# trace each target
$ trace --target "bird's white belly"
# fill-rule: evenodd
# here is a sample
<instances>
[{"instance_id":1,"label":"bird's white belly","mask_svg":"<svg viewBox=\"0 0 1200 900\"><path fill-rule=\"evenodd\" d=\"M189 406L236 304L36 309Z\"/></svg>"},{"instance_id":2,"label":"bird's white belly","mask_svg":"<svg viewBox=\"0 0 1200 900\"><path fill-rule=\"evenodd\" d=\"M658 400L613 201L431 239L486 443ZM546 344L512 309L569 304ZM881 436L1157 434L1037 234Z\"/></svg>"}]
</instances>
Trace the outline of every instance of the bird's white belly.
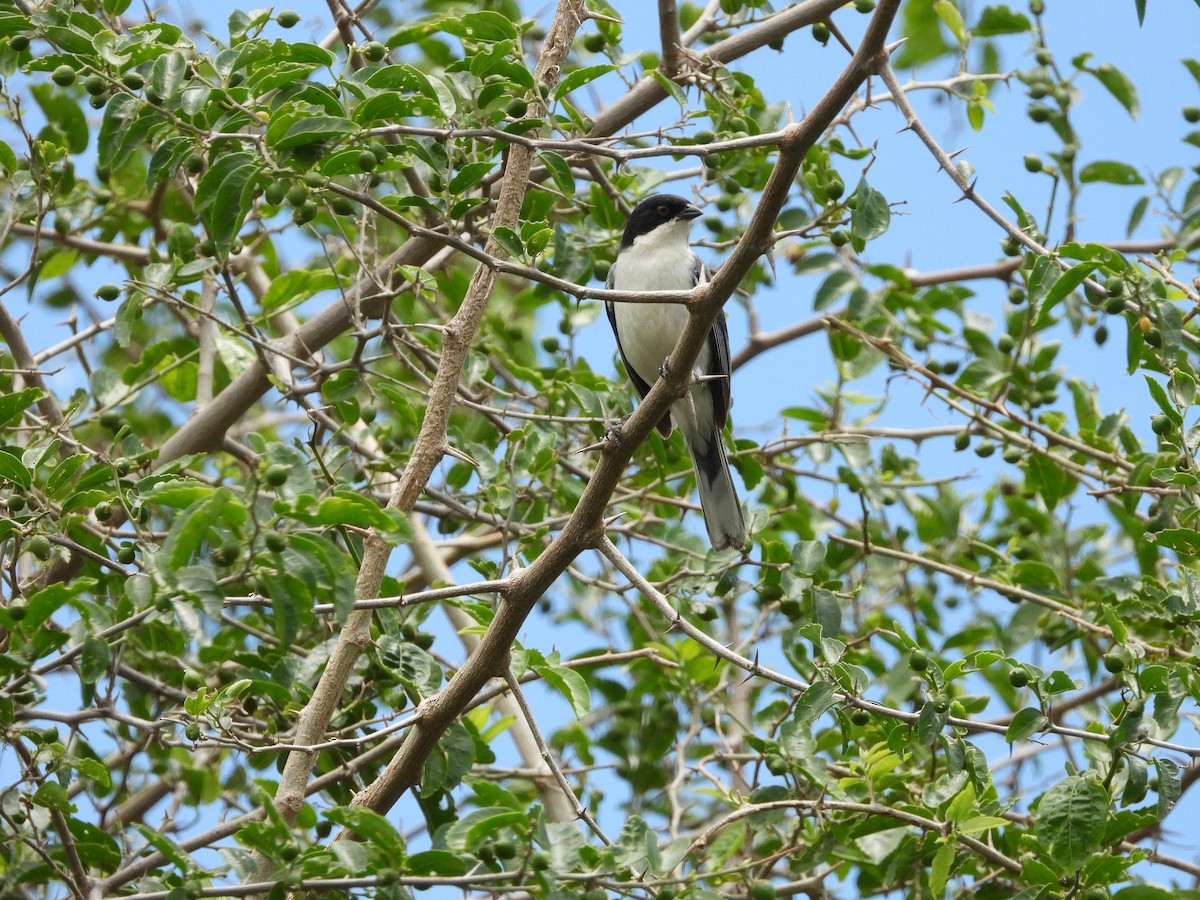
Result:
<instances>
[{"instance_id":1,"label":"bird's white belly","mask_svg":"<svg viewBox=\"0 0 1200 900\"><path fill-rule=\"evenodd\" d=\"M685 307L679 304L639 303L616 303L615 312L623 350L627 361L642 379L652 385L657 379L663 363L673 349L687 322L688 315ZM697 361L697 370L704 371L708 353L706 346L701 353L702 359Z\"/></svg>"}]
</instances>

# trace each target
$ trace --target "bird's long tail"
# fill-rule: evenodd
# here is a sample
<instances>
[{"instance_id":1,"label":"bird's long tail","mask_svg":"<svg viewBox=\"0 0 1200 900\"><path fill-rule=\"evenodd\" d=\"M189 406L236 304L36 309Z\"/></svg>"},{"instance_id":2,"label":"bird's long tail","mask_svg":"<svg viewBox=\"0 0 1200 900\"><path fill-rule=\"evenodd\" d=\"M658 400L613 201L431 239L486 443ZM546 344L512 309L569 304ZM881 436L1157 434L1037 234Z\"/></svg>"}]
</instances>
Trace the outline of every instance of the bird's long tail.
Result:
<instances>
[{"instance_id":1,"label":"bird's long tail","mask_svg":"<svg viewBox=\"0 0 1200 900\"><path fill-rule=\"evenodd\" d=\"M744 520L719 430L712 423L707 428L699 427L692 429L683 426L684 435L695 469L704 519L711 544L715 550L742 549L746 538Z\"/></svg>"}]
</instances>

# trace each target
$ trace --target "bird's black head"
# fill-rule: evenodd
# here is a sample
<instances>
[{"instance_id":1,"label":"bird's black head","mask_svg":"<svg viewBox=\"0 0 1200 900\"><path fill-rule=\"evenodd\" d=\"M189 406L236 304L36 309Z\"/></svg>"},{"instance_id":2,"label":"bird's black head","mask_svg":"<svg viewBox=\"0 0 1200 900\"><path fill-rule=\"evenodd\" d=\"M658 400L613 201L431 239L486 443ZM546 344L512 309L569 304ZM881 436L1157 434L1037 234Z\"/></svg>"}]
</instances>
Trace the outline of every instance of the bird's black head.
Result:
<instances>
[{"instance_id":1,"label":"bird's black head","mask_svg":"<svg viewBox=\"0 0 1200 900\"><path fill-rule=\"evenodd\" d=\"M657 194L646 198L635 207L628 218L621 245L622 250L631 246L635 239L649 233L661 225L681 220L689 221L700 216L702 211L681 196L666 194Z\"/></svg>"}]
</instances>

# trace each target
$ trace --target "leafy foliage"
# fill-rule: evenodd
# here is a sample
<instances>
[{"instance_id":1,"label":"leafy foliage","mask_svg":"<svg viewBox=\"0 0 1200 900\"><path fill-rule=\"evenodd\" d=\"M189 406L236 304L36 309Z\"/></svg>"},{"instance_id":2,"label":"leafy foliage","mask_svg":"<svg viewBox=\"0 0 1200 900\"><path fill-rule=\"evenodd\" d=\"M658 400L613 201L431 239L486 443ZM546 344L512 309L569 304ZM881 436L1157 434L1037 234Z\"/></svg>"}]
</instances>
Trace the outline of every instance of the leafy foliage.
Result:
<instances>
[{"instance_id":1,"label":"leafy foliage","mask_svg":"<svg viewBox=\"0 0 1200 900\"><path fill-rule=\"evenodd\" d=\"M624 27L619 7L565 3L549 24L511 0L412 3L401 21L385 3L317 44L292 37L298 14L265 8L194 27L140 15L126 1L22 3L0 17L4 292L0 293L0 562L0 723L3 733L3 895L196 897L198 890L398 897L431 885L556 897L773 898L777 893L1048 898L1185 898L1196 868L1152 843L1179 823L1193 785L1200 599L1197 553L1195 246L1200 237L1194 130L1161 172L1119 154L1078 123L1080 106L1096 97L1129 123L1149 93L1095 49L1065 60L1054 52L1043 7L919 2L679 5L687 52ZM769 362L776 390L738 406L733 441L753 543L745 555L709 552L700 537L682 440L611 428L632 394L587 336L630 203L674 183L672 171L691 178L707 245L727 251L761 212L774 224L772 258L748 263L730 310L736 370ZM964 246L975 268L922 272L893 241L909 185L871 167L890 151L871 138L905 126L914 151L1003 235L1003 246ZM1023 158L1032 181L984 191L970 162L938 145L937 111L911 105L930 87L984 140L1011 148L991 118L1019 104L1054 150ZM871 63L845 57L858 94L819 121L824 83L806 100L737 64L740 56L837 54L831 25ZM1124 373L1137 409L1110 408L1078 353L1093 340ZM1085 232L1079 211L1095 190L1123 198L1128 235ZM811 288L812 314L767 331L776 276ZM829 360L828 384L797 380L798 353ZM876 65L885 36L907 38L891 65ZM634 460L617 486L604 473L623 452ZM906 66L935 81L896 82ZM786 102L815 113L792 124Z\"/></svg>"}]
</instances>

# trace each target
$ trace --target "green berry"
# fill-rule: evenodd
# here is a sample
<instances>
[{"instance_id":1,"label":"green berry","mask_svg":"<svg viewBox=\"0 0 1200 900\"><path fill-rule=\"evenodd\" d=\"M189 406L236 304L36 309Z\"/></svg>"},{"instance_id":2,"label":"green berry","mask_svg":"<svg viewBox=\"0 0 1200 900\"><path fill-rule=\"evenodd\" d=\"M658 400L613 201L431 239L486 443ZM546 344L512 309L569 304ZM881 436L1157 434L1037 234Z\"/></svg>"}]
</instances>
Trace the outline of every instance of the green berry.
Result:
<instances>
[{"instance_id":1,"label":"green berry","mask_svg":"<svg viewBox=\"0 0 1200 900\"><path fill-rule=\"evenodd\" d=\"M57 84L64 87L70 86L76 80L76 72L71 66L63 64L57 67L53 72L51 76L52 80Z\"/></svg>"},{"instance_id":2,"label":"green berry","mask_svg":"<svg viewBox=\"0 0 1200 900\"><path fill-rule=\"evenodd\" d=\"M1118 674L1124 671L1126 667L1126 661L1119 653L1111 652L1104 655L1102 659L1103 664L1106 670L1113 674Z\"/></svg>"},{"instance_id":3,"label":"green berry","mask_svg":"<svg viewBox=\"0 0 1200 900\"><path fill-rule=\"evenodd\" d=\"M204 170L206 159L201 153L195 152L188 155L185 160L184 166L187 172L194 175L199 174Z\"/></svg>"},{"instance_id":4,"label":"green berry","mask_svg":"<svg viewBox=\"0 0 1200 900\"><path fill-rule=\"evenodd\" d=\"M755 880L750 885L748 894L751 900L775 900L777 893L775 886L771 882L764 880Z\"/></svg>"},{"instance_id":5,"label":"green berry","mask_svg":"<svg viewBox=\"0 0 1200 900\"><path fill-rule=\"evenodd\" d=\"M94 96L104 94L107 89L107 85L103 77L97 74L93 74L86 77L83 84L87 93Z\"/></svg>"},{"instance_id":6,"label":"green berry","mask_svg":"<svg viewBox=\"0 0 1200 900\"><path fill-rule=\"evenodd\" d=\"M305 224L311 221L315 218L318 211L317 204L311 201L307 201L298 208L294 210L293 217L293 221L297 224Z\"/></svg>"},{"instance_id":7,"label":"green berry","mask_svg":"<svg viewBox=\"0 0 1200 900\"><path fill-rule=\"evenodd\" d=\"M284 202L287 192L283 185L278 182L273 181L265 187L264 198L269 205L278 206Z\"/></svg>"},{"instance_id":8,"label":"green berry","mask_svg":"<svg viewBox=\"0 0 1200 900\"><path fill-rule=\"evenodd\" d=\"M198 724L191 722L185 728L185 735L189 741L195 742L199 740L201 736L201 730Z\"/></svg>"},{"instance_id":9,"label":"green berry","mask_svg":"<svg viewBox=\"0 0 1200 900\"><path fill-rule=\"evenodd\" d=\"M1183 116L1187 122L1192 123L1200 122L1200 107L1192 106L1187 106L1182 109Z\"/></svg>"},{"instance_id":10,"label":"green berry","mask_svg":"<svg viewBox=\"0 0 1200 900\"><path fill-rule=\"evenodd\" d=\"M371 41L362 48L362 52L365 58L371 62L380 62L387 56L387 48L381 43L377 41Z\"/></svg>"},{"instance_id":11,"label":"green berry","mask_svg":"<svg viewBox=\"0 0 1200 900\"><path fill-rule=\"evenodd\" d=\"M117 285L109 283L101 285L95 292L95 296L99 299L108 302L115 301L120 295L120 289Z\"/></svg>"},{"instance_id":12,"label":"green berry","mask_svg":"<svg viewBox=\"0 0 1200 900\"><path fill-rule=\"evenodd\" d=\"M1106 342L1109 336L1109 332L1107 326L1100 324L1095 330L1093 337L1097 346L1103 346Z\"/></svg>"},{"instance_id":13,"label":"green berry","mask_svg":"<svg viewBox=\"0 0 1200 900\"><path fill-rule=\"evenodd\" d=\"M913 652L910 656L909 661L909 666L912 671L917 672L923 672L929 669L930 663L929 657L923 652L918 650Z\"/></svg>"},{"instance_id":14,"label":"green berry","mask_svg":"<svg viewBox=\"0 0 1200 900\"><path fill-rule=\"evenodd\" d=\"M1041 172L1044 167L1043 162L1039 156L1032 154L1028 154L1024 156L1024 165L1026 170L1031 173Z\"/></svg>"},{"instance_id":15,"label":"green berry","mask_svg":"<svg viewBox=\"0 0 1200 900\"><path fill-rule=\"evenodd\" d=\"M300 22L301 18L299 14L292 10L284 10L277 14L276 19L278 25L283 28L290 29Z\"/></svg>"},{"instance_id":16,"label":"green berry","mask_svg":"<svg viewBox=\"0 0 1200 900\"><path fill-rule=\"evenodd\" d=\"M598 32L590 32L582 37L582 44L586 50L592 53L599 53L603 51L607 45L607 41L604 35Z\"/></svg>"},{"instance_id":17,"label":"green berry","mask_svg":"<svg viewBox=\"0 0 1200 900\"><path fill-rule=\"evenodd\" d=\"M308 187L316 189L324 187L326 180L325 176L318 172L310 172L304 175L304 182Z\"/></svg>"},{"instance_id":18,"label":"green berry","mask_svg":"<svg viewBox=\"0 0 1200 900\"><path fill-rule=\"evenodd\" d=\"M1000 336L997 343L997 347L1001 353L1009 354L1015 349L1015 342L1012 336L1006 333Z\"/></svg>"},{"instance_id":19,"label":"green berry","mask_svg":"<svg viewBox=\"0 0 1200 900\"><path fill-rule=\"evenodd\" d=\"M831 233L830 236L831 243L836 247L840 247L846 245L850 240L851 236L848 231L839 229Z\"/></svg>"},{"instance_id":20,"label":"green berry","mask_svg":"<svg viewBox=\"0 0 1200 900\"><path fill-rule=\"evenodd\" d=\"M857 726L864 726L870 723L871 719L871 715L866 710L856 709L851 714L851 723Z\"/></svg>"},{"instance_id":21,"label":"green berry","mask_svg":"<svg viewBox=\"0 0 1200 900\"><path fill-rule=\"evenodd\" d=\"M290 467L284 464L276 463L268 466L264 474L265 481L270 485L274 487L278 487L283 485L287 481L290 474Z\"/></svg>"},{"instance_id":22,"label":"green berry","mask_svg":"<svg viewBox=\"0 0 1200 900\"><path fill-rule=\"evenodd\" d=\"M1022 688L1028 685L1030 681L1030 677L1028 671L1023 668L1014 667L1009 671L1008 676L1010 684L1015 688Z\"/></svg>"},{"instance_id":23,"label":"green berry","mask_svg":"<svg viewBox=\"0 0 1200 900\"><path fill-rule=\"evenodd\" d=\"M960 432L955 436L954 447L956 451L962 451L968 449L970 442L970 433L965 430Z\"/></svg>"},{"instance_id":24,"label":"green berry","mask_svg":"<svg viewBox=\"0 0 1200 900\"><path fill-rule=\"evenodd\" d=\"M1014 286L1008 290L1008 298L1010 302L1015 305L1019 305L1025 301L1026 297L1025 291L1020 286Z\"/></svg>"},{"instance_id":25,"label":"green berry","mask_svg":"<svg viewBox=\"0 0 1200 900\"><path fill-rule=\"evenodd\" d=\"M506 114L509 118L518 119L523 117L528 113L529 104L524 98L516 97L509 102L506 107Z\"/></svg>"},{"instance_id":26,"label":"green berry","mask_svg":"<svg viewBox=\"0 0 1200 900\"><path fill-rule=\"evenodd\" d=\"M26 603L22 600L17 599L10 602L6 608L10 619L14 622L19 622L25 619L27 614L27 608Z\"/></svg>"},{"instance_id":27,"label":"green berry","mask_svg":"<svg viewBox=\"0 0 1200 900\"><path fill-rule=\"evenodd\" d=\"M25 544L25 549L40 561L45 561L49 559L51 551L51 543L46 535L38 534L29 539Z\"/></svg>"},{"instance_id":28,"label":"green berry","mask_svg":"<svg viewBox=\"0 0 1200 900\"><path fill-rule=\"evenodd\" d=\"M124 74L122 79L124 84L131 90L140 90L144 85L144 79L142 75L135 71L131 71Z\"/></svg>"},{"instance_id":29,"label":"green berry","mask_svg":"<svg viewBox=\"0 0 1200 900\"><path fill-rule=\"evenodd\" d=\"M95 518L100 522L106 522L112 519L113 515L113 507L107 502L101 502L96 505L94 512Z\"/></svg>"},{"instance_id":30,"label":"green berry","mask_svg":"<svg viewBox=\"0 0 1200 900\"><path fill-rule=\"evenodd\" d=\"M815 40L823 45L828 43L831 33L828 25L823 22L818 22L813 24L812 29L812 35Z\"/></svg>"},{"instance_id":31,"label":"green berry","mask_svg":"<svg viewBox=\"0 0 1200 900\"><path fill-rule=\"evenodd\" d=\"M301 207L308 199L308 191L305 186L297 184L288 189L286 193L286 199L288 204L296 208Z\"/></svg>"},{"instance_id":32,"label":"green berry","mask_svg":"<svg viewBox=\"0 0 1200 900\"><path fill-rule=\"evenodd\" d=\"M72 223L68 215L60 213L56 215L53 221L53 226L56 233L64 236L70 233Z\"/></svg>"},{"instance_id":33,"label":"green berry","mask_svg":"<svg viewBox=\"0 0 1200 900\"><path fill-rule=\"evenodd\" d=\"M17 52L22 52L28 49L30 45L30 39L28 35L23 33L19 33L13 35L10 39L9 44L12 49Z\"/></svg>"},{"instance_id":34,"label":"green berry","mask_svg":"<svg viewBox=\"0 0 1200 900\"><path fill-rule=\"evenodd\" d=\"M868 13L874 10L876 4L875 0L855 0L855 10L861 13Z\"/></svg>"},{"instance_id":35,"label":"green berry","mask_svg":"<svg viewBox=\"0 0 1200 900\"><path fill-rule=\"evenodd\" d=\"M1161 436L1167 434L1171 431L1173 426L1171 420L1167 415L1160 414L1153 416L1151 422L1154 433Z\"/></svg>"},{"instance_id":36,"label":"green berry","mask_svg":"<svg viewBox=\"0 0 1200 900\"><path fill-rule=\"evenodd\" d=\"M118 550L117 557L118 562L124 565L132 564L135 561L136 553L134 545L128 542L124 542Z\"/></svg>"},{"instance_id":37,"label":"green berry","mask_svg":"<svg viewBox=\"0 0 1200 900\"><path fill-rule=\"evenodd\" d=\"M1043 47L1036 50L1035 58L1038 64L1042 66L1048 66L1052 64L1053 60L1053 56L1050 50L1044 47ZM1031 12L1032 8L1033 4L1031 2Z\"/></svg>"},{"instance_id":38,"label":"green berry","mask_svg":"<svg viewBox=\"0 0 1200 900\"><path fill-rule=\"evenodd\" d=\"M353 202L348 198L341 196L334 197L330 204L334 213L340 216L352 216L355 212L355 208Z\"/></svg>"},{"instance_id":39,"label":"green berry","mask_svg":"<svg viewBox=\"0 0 1200 900\"><path fill-rule=\"evenodd\" d=\"M267 531L264 536L264 542L268 550L274 553L279 553L286 549L287 543L286 535L278 531Z\"/></svg>"},{"instance_id":40,"label":"green berry","mask_svg":"<svg viewBox=\"0 0 1200 900\"><path fill-rule=\"evenodd\" d=\"M984 440L980 442L975 448L975 454L981 458L986 458L992 456L996 450L996 446L992 442Z\"/></svg>"},{"instance_id":41,"label":"green berry","mask_svg":"<svg viewBox=\"0 0 1200 900\"><path fill-rule=\"evenodd\" d=\"M373 172L377 166L379 161L374 153L369 150L364 150L359 153L357 160L361 171L366 172Z\"/></svg>"}]
</instances>

